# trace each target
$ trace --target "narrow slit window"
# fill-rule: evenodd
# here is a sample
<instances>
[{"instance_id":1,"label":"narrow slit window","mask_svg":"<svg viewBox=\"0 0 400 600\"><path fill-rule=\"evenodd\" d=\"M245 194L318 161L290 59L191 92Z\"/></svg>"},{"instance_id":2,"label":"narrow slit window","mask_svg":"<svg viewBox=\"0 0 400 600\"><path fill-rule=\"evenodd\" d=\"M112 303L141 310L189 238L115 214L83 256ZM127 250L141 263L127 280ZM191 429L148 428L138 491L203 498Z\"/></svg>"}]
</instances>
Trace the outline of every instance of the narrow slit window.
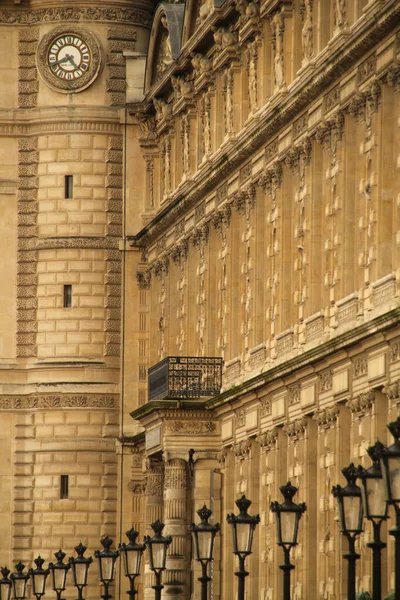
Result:
<instances>
[{"instance_id":1,"label":"narrow slit window","mask_svg":"<svg viewBox=\"0 0 400 600\"><path fill-rule=\"evenodd\" d=\"M72 199L73 197L73 176L71 175L66 175L65 178L65 199Z\"/></svg>"},{"instance_id":2,"label":"narrow slit window","mask_svg":"<svg viewBox=\"0 0 400 600\"><path fill-rule=\"evenodd\" d=\"M71 285L67 284L69 285L64 285L64 307L66 308L70 308L72 305L72 285Z\"/></svg>"},{"instance_id":3,"label":"narrow slit window","mask_svg":"<svg viewBox=\"0 0 400 600\"><path fill-rule=\"evenodd\" d=\"M69 495L69 476L67 475L61 475L60 484L60 499L68 499Z\"/></svg>"}]
</instances>

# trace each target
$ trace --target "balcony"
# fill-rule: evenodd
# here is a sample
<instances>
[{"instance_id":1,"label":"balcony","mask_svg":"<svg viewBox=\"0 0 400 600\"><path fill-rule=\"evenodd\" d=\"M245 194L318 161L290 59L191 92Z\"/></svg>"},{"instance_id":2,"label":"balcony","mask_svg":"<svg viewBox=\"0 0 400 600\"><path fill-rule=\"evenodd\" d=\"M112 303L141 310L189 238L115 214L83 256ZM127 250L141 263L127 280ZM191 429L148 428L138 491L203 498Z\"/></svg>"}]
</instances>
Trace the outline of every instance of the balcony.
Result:
<instances>
[{"instance_id":1,"label":"balcony","mask_svg":"<svg viewBox=\"0 0 400 600\"><path fill-rule=\"evenodd\" d=\"M222 382L222 358L214 357L168 357L150 368L148 371L149 390L148 395L148 400L157 400L177 398L192 398L211 397L220 393Z\"/></svg>"}]
</instances>

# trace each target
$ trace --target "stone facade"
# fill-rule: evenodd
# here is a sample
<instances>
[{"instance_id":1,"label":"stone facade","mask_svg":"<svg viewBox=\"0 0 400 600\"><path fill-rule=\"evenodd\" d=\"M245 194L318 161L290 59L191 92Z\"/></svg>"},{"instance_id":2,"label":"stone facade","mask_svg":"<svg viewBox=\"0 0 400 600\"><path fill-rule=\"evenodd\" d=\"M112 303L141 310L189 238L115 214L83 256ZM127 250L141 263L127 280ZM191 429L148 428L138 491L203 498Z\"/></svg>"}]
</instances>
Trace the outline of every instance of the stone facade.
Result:
<instances>
[{"instance_id":1,"label":"stone facade","mask_svg":"<svg viewBox=\"0 0 400 600\"><path fill-rule=\"evenodd\" d=\"M0 470L0 564L12 567L21 559L28 567L39 553L49 562L60 547L70 556L81 540L88 548L87 554L92 555L104 534L117 537L118 456L115 444L120 432L120 385L122 265L119 243L123 233L123 157L124 129L120 112L125 103L126 74L124 53L144 52L148 45L151 5L129 1L69 3L34 0L4 1L0 9L0 46L3 59L0 68L0 148L1 260L0 409L0 443L3 461ZM50 40L72 33L87 41L91 52L82 87L78 77L69 91L66 81L69 70L58 87L47 61ZM99 591L97 566L91 567L87 597L98 598ZM58 55L58 65L70 65L71 49ZM67 596L75 594L71 578Z\"/></svg>"},{"instance_id":2,"label":"stone facade","mask_svg":"<svg viewBox=\"0 0 400 600\"><path fill-rule=\"evenodd\" d=\"M0 203L2 217L0 347L0 446L4 459L0 466L0 564L30 563L40 553L47 561L60 546L70 554L81 540L92 555L104 533L121 542L132 523L142 536L150 533L149 524L161 518L173 540L163 578L165 599L199 599L199 567L190 557L189 523L197 519L194 512L206 502L221 525L213 567L213 598L225 600L236 595L235 563L225 514L235 511L234 500L243 493L253 501L251 511L261 515L248 565L247 598L277 600L282 596L281 561L270 505L289 478L299 489L296 499L308 503L293 556L292 600L335 600L346 595L345 545L339 533L331 487L344 481L340 471L351 461L369 466L366 448L377 440L390 442L385 425L400 413L399 201L400 6L398 0L202 0L159 5L131 0L62 3L55 0L6 0L0 8L0 47L6 59L0 65ZM224 362L221 394L210 399L148 401L147 369L168 356L221 357ZM46 43L69 30L94 41L91 71L82 88L50 83ZM358 543L357 590L371 590L370 530L368 523ZM385 527L384 593L393 590L393 543ZM147 566L138 581L140 600L153 598L153 577ZM92 566L86 598L99 597L97 567ZM68 498L61 498L61 477L68 475Z\"/></svg>"},{"instance_id":3,"label":"stone facade","mask_svg":"<svg viewBox=\"0 0 400 600\"><path fill-rule=\"evenodd\" d=\"M235 566L226 514L234 510L234 499L245 493L253 502L251 510L262 518L256 531L253 556L248 559L247 597L276 600L282 596L281 551L277 546L271 500L281 500L279 487L289 479L299 488L297 498L309 507L300 524L299 544L293 552L292 598L298 600L343 598L346 594L345 546L338 529L332 486L344 482L341 469L350 463L370 465L366 449L378 439L390 442L385 424L399 415L398 397L399 357L398 215L399 91L398 2L248 1L221 2L186 2L183 17L177 9L174 20L183 22L178 53L170 5L159 5L154 17L142 102L128 103L129 119L138 134L126 150L133 171L127 173L127 187L143 192L127 199L127 229L126 262L137 281L129 282L130 309L125 327L139 336L131 354L125 356L126 394L137 403L132 415L146 430L131 441L146 460L157 461L164 474L164 496L157 499L157 507L176 543L167 563L175 578L173 586L166 574L166 597L200 598L198 565L192 563L195 583L189 584L180 566L186 557L181 531L204 501L213 508L215 521L222 521L213 571L213 597L225 599L236 595ZM221 357L225 360L221 395L197 403L179 400L145 401L145 369L170 356ZM170 520L170 498L177 494L168 474L171 461L187 460L187 511ZM371 591L370 530L368 522L358 544L357 589ZM389 539L384 565L384 592L393 590L393 542ZM155 501L145 488L140 499L144 510ZM133 218L135 206L142 219L142 227ZM146 580L145 598L152 597Z\"/></svg>"}]
</instances>

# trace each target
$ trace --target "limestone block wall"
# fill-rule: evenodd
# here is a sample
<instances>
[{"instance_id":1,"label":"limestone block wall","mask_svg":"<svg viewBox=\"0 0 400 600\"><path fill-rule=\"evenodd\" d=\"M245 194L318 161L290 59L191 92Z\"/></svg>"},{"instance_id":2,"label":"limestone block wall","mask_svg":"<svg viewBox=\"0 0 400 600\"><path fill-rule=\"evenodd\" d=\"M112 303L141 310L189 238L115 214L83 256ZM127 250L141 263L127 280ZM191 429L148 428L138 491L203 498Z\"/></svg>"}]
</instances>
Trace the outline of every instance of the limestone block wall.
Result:
<instances>
[{"instance_id":1,"label":"limestone block wall","mask_svg":"<svg viewBox=\"0 0 400 600\"><path fill-rule=\"evenodd\" d=\"M106 316L106 312L104 299L106 294L105 277L105 251L93 249L55 249L39 251L38 274L38 333L37 337L38 351L38 358L61 357L79 358L77 357L103 357L106 338L104 323ZM64 308L63 288L66 284L72 286L72 304L70 308Z\"/></svg>"},{"instance_id":2,"label":"limestone block wall","mask_svg":"<svg viewBox=\"0 0 400 600\"><path fill-rule=\"evenodd\" d=\"M93 555L95 549L100 548L99 538L107 534L115 539L116 532L117 460L114 441L118 431L118 414L112 398L105 396L69 396L57 401L65 406L59 409L24 411L16 411L11 417L13 434L11 471L13 475L11 506L12 534L9 527L3 527L7 537L0 542L0 556L2 562L13 563L19 560L30 562L40 553L47 560L53 559L53 553L62 548L68 556L74 554L74 548L80 541L88 547L87 555ZM97 597L97 565L92 565L90 574L88 597ZM68 475L68 498L60 499L60 475ZM36 400L39 405L57 403L53 396ZM79 407L85 403L90 406Z\"/></svg>"}]
</instances>

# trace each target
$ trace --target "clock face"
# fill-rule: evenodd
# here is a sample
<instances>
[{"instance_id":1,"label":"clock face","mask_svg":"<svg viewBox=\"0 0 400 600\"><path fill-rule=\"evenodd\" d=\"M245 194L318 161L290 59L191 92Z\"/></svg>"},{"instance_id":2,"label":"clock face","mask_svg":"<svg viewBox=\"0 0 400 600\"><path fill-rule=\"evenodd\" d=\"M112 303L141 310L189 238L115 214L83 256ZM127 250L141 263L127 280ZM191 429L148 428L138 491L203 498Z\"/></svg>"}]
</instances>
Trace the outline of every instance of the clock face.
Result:
<instances>
[{"instance_id":1,"label":"clock face","mask_svg":"<svg viewBox=\"0 0 400 600\"><path fill-rule=\"evenodd\" d=\"M69 26L67 30L66 26L57 28L43 37L39 44L37 54L37 66L42 79L51 87L57 91L64 93L78 92L82 91L92 84L99 72L101 64L101 54L99 45L94 35L87 30Z\"/></svg>"},{"instance_id":2,"label":"clock face","mask_svg":"<svg viewBox=\"0 0 400 600\"><path fill-rule=\"evenodd\" d=\"M68 81L76 80L82 77L89 68L91 61L91 53L87 44L77 35L66 35L58 36L49 48L48 57L48 63L53 74L60 79Z\"/></svg>"}]
</instances>

